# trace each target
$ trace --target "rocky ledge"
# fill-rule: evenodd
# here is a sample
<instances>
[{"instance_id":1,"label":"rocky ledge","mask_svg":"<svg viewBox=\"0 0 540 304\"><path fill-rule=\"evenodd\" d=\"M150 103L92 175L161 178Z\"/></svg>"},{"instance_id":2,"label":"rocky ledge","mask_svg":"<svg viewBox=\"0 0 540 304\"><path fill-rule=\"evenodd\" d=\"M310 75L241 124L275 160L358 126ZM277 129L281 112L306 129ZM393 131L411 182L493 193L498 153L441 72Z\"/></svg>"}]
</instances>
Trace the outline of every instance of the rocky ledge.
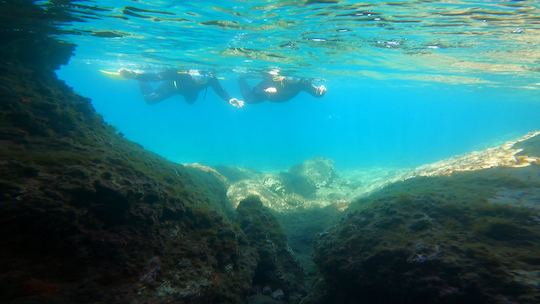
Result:
<instances>
[{"instance_id":1,"label":"rocky ledge","mask_svg":"<svg viewBox=\"0 0 540 304\"><path fill-rule=\"evenodd\" d=\"M533 135L517 144L518 162L476 170L458 170L441 176L417 177L398 182L353 203L338 224L318 236L315 252L315 261L322 274L317 286L304 303L539 303L540 297L540 167L536 161L540 155L538 148L540 135ZM532 160L525 166L519 160Z\"/></svg>"},{"instance_id":2,"label":"rocky ledge","mask_svg":"<svg viewBox=\"0 0 540 304\"><path fill-rule=\"evenodd\" d=\"M200 168L183 166L171 163L126 140L96 114L89 100L76 94L55 76L54 69L67 62L74 47L49 37L57 31L51 22L70 20L70 15L63 10L70 7L69 1L52 2L49 11L36 7L32 1L2 1L0 5L0 39L3 43L0 54L0 173L0 303L243 303L253 292L252 283L260 263L260 245L255 246L236 222L236 214L227 197L225 184L213 174ZM296 288L280 285L283 294L274 296L282 303L286 303ZM301 277L296 282L299 289L302 284ZM241 214L245 219L249 212Z\"/></svg>"}]
</instances>

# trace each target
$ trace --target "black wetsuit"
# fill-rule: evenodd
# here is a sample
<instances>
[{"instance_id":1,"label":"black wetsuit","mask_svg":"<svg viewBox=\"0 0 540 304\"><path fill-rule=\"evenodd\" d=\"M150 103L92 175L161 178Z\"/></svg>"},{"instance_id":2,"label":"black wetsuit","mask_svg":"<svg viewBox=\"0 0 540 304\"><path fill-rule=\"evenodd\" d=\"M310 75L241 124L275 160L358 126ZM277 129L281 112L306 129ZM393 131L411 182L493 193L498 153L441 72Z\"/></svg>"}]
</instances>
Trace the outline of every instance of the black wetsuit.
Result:
<instances>
[{"instance_id":1,"label":"black wetsuit","mask_svg":"<svg viewBox=\"0 0 540 304\"><path fill-rule=\"evenodd\" d=\"M174 70L169 70L159 73L147 73L139 74L135 76L139 83L146 102L151 104L160 102L174 95L182 95L189 104L194 103L197 99L200 92L210 87L224 100L228 102L232 98L222 87L216 77L210 74L202 72L200 75L193 76L186 72ZM162 82L156 87L151 86L151 82Z\"/></svg>"},{"instance_id":2,"label":"black wetsuit","mask_svg":"<svg viewBox=\"0 0 540 304\"><path fill-rule=\"evenodd\" d=\"M245 78L239 78L239 85L245 102L252 104L266 101L275 102L285 102L290 100L303 90L313 96L318 97L323 96L318 91L318 87L314 85L312 81L308 79L287 77L280 81L270 77L268 77L252 88L250 88ZM276 92L273 93L265 91L270 88L275 88Z\"/></svg>"}]
</instances>

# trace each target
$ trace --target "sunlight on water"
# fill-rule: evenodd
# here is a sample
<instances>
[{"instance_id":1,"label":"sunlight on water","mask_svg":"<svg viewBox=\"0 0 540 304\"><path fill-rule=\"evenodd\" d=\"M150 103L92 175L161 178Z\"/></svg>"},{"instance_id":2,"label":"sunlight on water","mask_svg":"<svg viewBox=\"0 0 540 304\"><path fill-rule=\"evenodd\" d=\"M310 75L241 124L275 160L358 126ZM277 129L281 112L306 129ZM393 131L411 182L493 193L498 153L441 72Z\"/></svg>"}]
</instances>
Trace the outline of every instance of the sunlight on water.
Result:
<instances>
[{"instance_id":1,"label":"sunlight on water","mask_svg":"<svg viewBox=\"0 0 540 304\"><path fill-rule=\"evenodd\" d=\"M82 94L91 97L98 112L128 138L173 161L239 165L262 169L282 170L310 158L321 156L334 160L339 168L348 169L371 167L410 168L493 146L538 129L540 74L540 4L536 1L294 1L101 1L71 3L70 9L76 18L61 23L60 38L77 44L76 53L68 66L59 71L60 77ZM239 111L221 102L212 90L199 96L197 104L187 105L179 95L156 105L146 105L135 81L113 81L97 72L102 69L113 71L126 68L144 71L159 71L165 68L210 70L216 73L226 89L234 96L240 96L236 80L245 74L255 79L272 68L280 68L284 74L311 78L328 86L328 94L315 102L306 94L300 94L291 103L250 105ZM57 4L51 1L40 4L53 12Z\"/></svg>"},{"instance_id":2,"label":"sunlight on water","mask_svg":"<svg viewBox=\"0 0 540 304\"><path fill-rule=\"evenodd\" d=\"M109 68L129 65L144 68L170 66L181 66L246 73L278 66L292 73L302 75L323 75L327 77L354 77L385 80L407 80L491 86L506 86L530 89L539 89L540 51L540 4L536 1L362 1L180 1L103 1L73 4L72 10L82 22L64 24L65 38L79 45L79 59ZM100 53L94 52L92 46L100 44Z\"/></svg>"}]
</instances>

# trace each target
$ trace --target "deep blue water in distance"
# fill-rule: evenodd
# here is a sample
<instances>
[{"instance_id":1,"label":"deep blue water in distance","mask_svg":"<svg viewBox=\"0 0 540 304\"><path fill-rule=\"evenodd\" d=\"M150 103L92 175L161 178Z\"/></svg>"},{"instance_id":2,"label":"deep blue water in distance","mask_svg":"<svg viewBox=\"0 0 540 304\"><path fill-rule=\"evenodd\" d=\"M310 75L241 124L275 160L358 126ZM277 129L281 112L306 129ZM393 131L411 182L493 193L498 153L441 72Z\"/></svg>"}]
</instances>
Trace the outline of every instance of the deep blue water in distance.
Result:
<instances>
[{"instance_id":1,"label":"deep blue water in distance","mask_svg":"<svg viewBox=\"0 0 540 304\"><path fill-rule=\"evenodd\" d=\"M79 93L92 99L93 105L100 114L128 138L161 155L170 160L183 163L198 162L211 165L224 164L245 166L265 170L283 169L312 157L321 156L333 159L340 170L364 167L413 167L460 154L492 146L540 128L540 101L537 90L519 90L501 87L496 88L408 81L372 80L350 78L346 80L316 75L325 79L328 93L320 100L303 93L286 104L268 103L249 105L242 109L236 109L219 99L210 88L206 95L202 92L194 105L185 103L182 96L176 96L156 105L146 105L135 80L116 80L105 77L96 69L79 61L76 56L70 64L58 71L59 77L63 79ZM234 96L240 97L235 75L220 75L227 78L221 84Z\"/></svg>"}]
</instances>

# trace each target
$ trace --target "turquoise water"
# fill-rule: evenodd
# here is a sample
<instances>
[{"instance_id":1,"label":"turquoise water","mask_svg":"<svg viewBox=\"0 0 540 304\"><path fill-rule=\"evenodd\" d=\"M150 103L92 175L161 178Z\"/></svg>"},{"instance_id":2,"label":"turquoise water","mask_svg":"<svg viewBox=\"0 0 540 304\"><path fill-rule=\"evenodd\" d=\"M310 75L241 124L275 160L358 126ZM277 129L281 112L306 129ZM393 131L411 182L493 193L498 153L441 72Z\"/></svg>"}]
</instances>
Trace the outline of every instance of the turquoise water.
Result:
<instances>
[{"instance_id":1,"label":"turquoise water","mask_svg":"<svg viewBox=\"0 0 540 304\"><path fill-rule=\"evenodd\" d=\"M412 167L495 145L540 127L540 4L536 1L445 1L441 3L422 1L211 1L95 1L73 6L73 10L84 22L65 22L61 38L79 45L70 63L57 74L79 93L90 98L97 111L128 138L173 161L238 165L261 169L283 169L312 157L323 156L334 160L338 168L387 167ZM98 72L102 69L114 71L120 68L159 71L170 67L180 69L197 69L214 71L231 95L240 98L237 80L239 76L257 77L260 73L278 67L283 74L316 79L328 88L328 93L320 100L303 93L287 103L263 103L236 109L220 99L210 89L192 106L176 95L154 106L145 103L136 81L111 79Z\"/></svg>"}]
</instances>

